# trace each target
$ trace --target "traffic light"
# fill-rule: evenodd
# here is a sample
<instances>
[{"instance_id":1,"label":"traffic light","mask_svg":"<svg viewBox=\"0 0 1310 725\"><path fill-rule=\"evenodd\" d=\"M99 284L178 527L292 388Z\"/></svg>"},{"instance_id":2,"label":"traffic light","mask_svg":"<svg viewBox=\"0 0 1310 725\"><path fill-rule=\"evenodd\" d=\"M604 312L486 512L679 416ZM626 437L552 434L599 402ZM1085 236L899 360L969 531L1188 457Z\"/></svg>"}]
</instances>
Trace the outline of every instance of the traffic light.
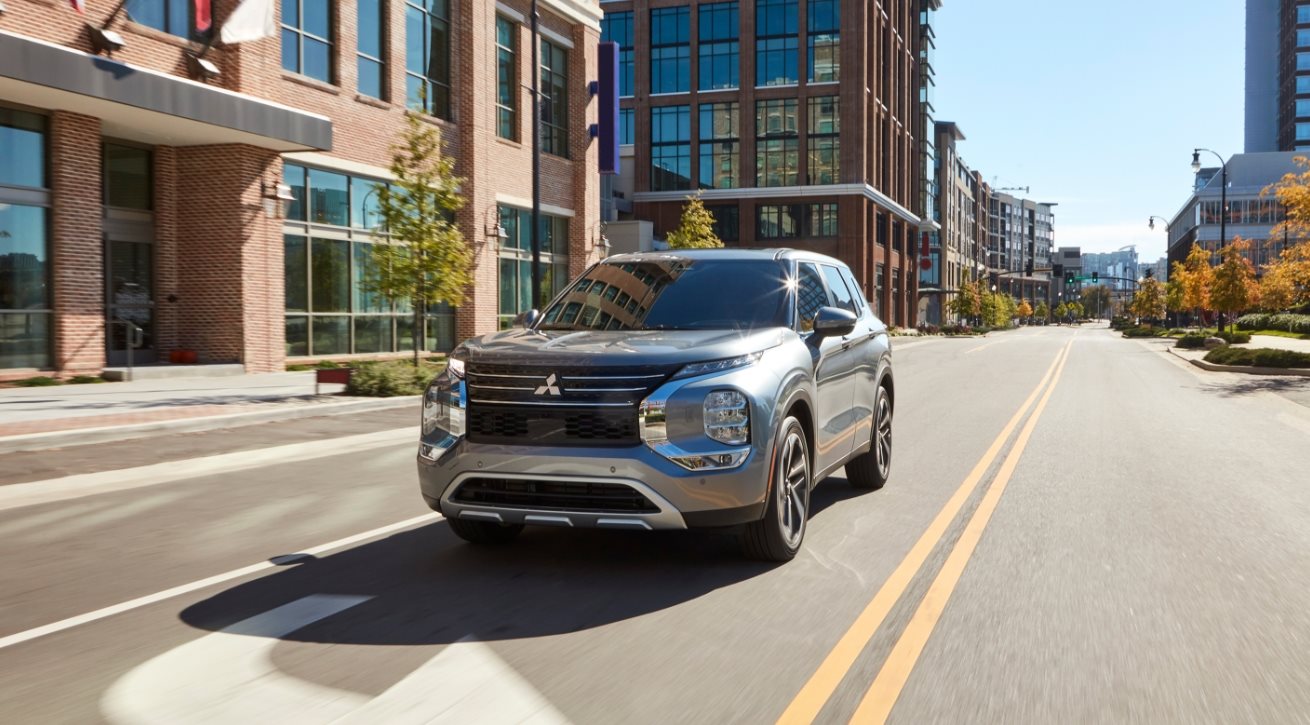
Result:
<instances>
[{"instance_id":1,"label":"traffic light","mask_svg":"<svg viewBox=\"0 0 1310 725\"><path fill-rule=\"evenodd\" d=\"M1094 271L1093 273L1092 271L1092 282L1095 284L1099 282L1099 273Z\"/></svg>"},{"instance_id":2,"label":"traffic light","mask_svg":"<svg viewBox=\"0 0 1310 725\"><path fill-rule=\"evenodd\" d=\"M1065 274L1065 281L1066 285L1070 285L1074 284L1075 278L1075 274L1071 271L1067 271Z\"/></svg>"},{"instance_id":3,"label":"traffic light","mask_svg":"<svg viewBox=\"0 0 1310 725\"><path fill-rule=\"evenodd\" d=\"M1144 273L1144 278L1148 279L1153 278L1154 274L1154 269L1150 267L1147 267Z\"/></svg>"},{"instance_id":4,"label":"traffic light","mask_svg":"<svg viewBox=\"0 0 1310 725\"><path fill-rule=\"evenodd\" d=\"M1028 277L1032 277L1034 274L1034 265L1033 260L1029 259L1026 265L1025 272Z\"/></svg>"}]
</instances>

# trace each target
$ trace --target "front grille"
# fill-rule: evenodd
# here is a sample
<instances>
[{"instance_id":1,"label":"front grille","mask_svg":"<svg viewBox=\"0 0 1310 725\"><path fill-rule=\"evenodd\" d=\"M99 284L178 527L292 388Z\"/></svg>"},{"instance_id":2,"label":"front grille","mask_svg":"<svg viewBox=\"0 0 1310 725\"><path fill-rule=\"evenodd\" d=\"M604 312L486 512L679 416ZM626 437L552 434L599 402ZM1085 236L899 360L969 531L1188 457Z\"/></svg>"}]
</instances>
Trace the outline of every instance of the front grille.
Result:
<instances>
[{"instance_id":1,"label":"front grille","mask_svg":"<svg viewBox=\"0 0 1310 725\"><path fill-rule=\"evenodd\" d=\"M467 370L468 414L468 437L474 443L552 446L632 446L640 443L636 411L640 402L667 380L676 369L662 366L616 367L549 367L538 365L479 364L470 364Z\"/></svg>"},{"instance_id":2,"label":"front grille","mask_svg":"<svg viewBox=\"0 0 1310 725\"><path fill-rule=\"evenodd\" d=\"M450 498L457 503L530 509L606 513L658 513L659 509L638 491L624 484L481 477L466 480Z\"/></svg>"}]
</instances>

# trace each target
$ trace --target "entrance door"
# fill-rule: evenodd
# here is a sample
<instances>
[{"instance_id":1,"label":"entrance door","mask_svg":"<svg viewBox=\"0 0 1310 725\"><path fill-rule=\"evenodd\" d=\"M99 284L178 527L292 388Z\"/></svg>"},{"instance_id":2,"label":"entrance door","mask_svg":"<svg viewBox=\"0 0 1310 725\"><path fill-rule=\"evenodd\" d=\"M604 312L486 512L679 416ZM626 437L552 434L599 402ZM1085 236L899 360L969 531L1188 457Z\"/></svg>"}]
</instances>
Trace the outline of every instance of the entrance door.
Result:
<instances>
[{"instance_id":1,"label":"entrance door","mask_svg":"<svg viewBox=\"0 0 1310 725\"><path fill-rule=\"evenodd\" d=\"M107 244L106 254L107 310L107 355L109 366L121 366L127 363L129 344L137 343L132 350L133 365L155 362L154 339L153 244L110 239ZM133 325L142 331L138 334L134 333Z\"/></svg>"}]
</instances>

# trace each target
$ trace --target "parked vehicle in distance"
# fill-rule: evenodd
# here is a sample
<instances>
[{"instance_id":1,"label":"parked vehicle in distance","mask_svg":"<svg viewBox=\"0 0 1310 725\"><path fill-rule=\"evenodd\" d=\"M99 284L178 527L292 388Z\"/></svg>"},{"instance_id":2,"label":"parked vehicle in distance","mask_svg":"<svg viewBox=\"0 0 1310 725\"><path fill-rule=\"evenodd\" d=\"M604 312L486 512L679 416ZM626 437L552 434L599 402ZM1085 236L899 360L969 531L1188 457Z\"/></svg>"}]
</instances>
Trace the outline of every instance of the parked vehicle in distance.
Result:
<instances>
[{"instance_id":1,"label":"parked vehicle in distance","mask_svg":"<svg viewBox=\"0 0 1310 725\"><path fill-rule=\"evenodd\" d=\"M528 525L651 530L739 526L746 554L763 560L790 561L803 543L813 486L844 465L850 485L864 489L882 488L890 473L894 387L888 329L872 312L849 268L831 257L791 250L691 250L616 256L589 268L542 312L525 315L521 327L468 340L452 351L448 367L426 390L418 465L422 493L429 506L445 516L456 535L474 543L505 543Z\"/></svg>"}]
</instances>

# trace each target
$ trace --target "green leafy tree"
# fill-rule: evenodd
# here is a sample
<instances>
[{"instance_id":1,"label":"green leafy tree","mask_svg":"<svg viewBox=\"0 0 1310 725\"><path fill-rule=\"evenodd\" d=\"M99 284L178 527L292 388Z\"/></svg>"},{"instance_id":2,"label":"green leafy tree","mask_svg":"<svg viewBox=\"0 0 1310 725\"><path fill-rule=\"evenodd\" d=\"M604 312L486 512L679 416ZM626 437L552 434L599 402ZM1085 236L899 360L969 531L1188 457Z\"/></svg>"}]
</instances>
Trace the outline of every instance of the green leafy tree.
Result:
<instances>
[{"instance_id":1,"label":"green leafy tree","mask_svg":"<svg viewBox=\"0 0 1310 725\"><path fill-rule=\"evenodd\" d=\"M981 297L979 293L979 285L967 274L961 283L956 295L950 302L951 311L961 320L973 320L981 314Z\"/></svg>"},{"instance_id":2,"label":"green leafy tree","mask_svg":"<svg viewBox=\"0 0 1310 725\"><path fill-rule=\"evenodd\" d=\"M421 353L427 347L423 312L431 305L442 303L460 305L472 280L473 252L454 222L456 212L465 202L459 190L462 179L454 175L454 158L442 154L442 140L438 129L420 119L418 114L408 114L398 142L393 146L391 166L392 184L375 184L381 225L375 229L370 268L365 271L362 287L396 305L408 303L413 309L415 337L414 364L418 366Z\"/></svg>"},{"instance_id":3,"label":"green leafy tree","mask_svg":"<svg viewBox=\"0 0 1310 725\"><path fill-rule=\"evenodd\" d=\"M1060 302L1054 311L1056 319L1062 321L1068 318L1069 314L1068 303Z\"/></svg>"},{"instance_id":4,"label":"green leafy tree","mask_svg":"<svg viewBox=\"0 0 1310 725\"><path fill-rule=\"evenodd\" d=\"M703 204L699 194L686 198L679 226L668 234L667 241L670 249L698 249L721 248L725 245L715 234L713 230L714 219Z\"/></svg>"},{"instance_id":5,"label":"green leafy tree","mask_svg":"<svg viewBox=\"0 0 1310 725\"><path fill-rule=\"evenodd\" d=\"M1166 295L1164 287L1159 281L1153 278L1147 278L1141 282L1130 306L1130 312L1135 316L1144 320L1156 320L1164 317L1166 305Z\"/></svg>"},{"instance_id":6,"label":"green leafy tree","mask_svg":"<svg viewBox=\"0 0 1310 725\"><path fill-rule=\"evenodd\" d=\"M1049 322L1051 311L1046 301L1039 301L1034 312L1036 318L1045 322Z\"/></svg>"},{"instance_id":7,"label":"green leafy tree","mask_svg":"<svg viewBox=\"0 0 1310 725\"><path fill-rule=\"evenodd\" d=\"M1097 286L1084 287L1081 292L1081 299L1080 303L1085 311L1091 312L1094 311L1098 313L1104 312L1110 310L1111 300L1111 293L1108 287L1104 285L1095 285Z\"/></svg>"},{"instance_id":8,"label":"green leafy tree","mask_svg":"<svg viewBox=\"0 0 1310 725\"><path fill-rule=\"evenodd\" d=\"M1250 247L1250 242L1238 237L1221 250L1221 263L1214 269L1211 290L1211 303L1215 309L1227 313L1231 329L1235 329L1235 318L1238 313L1244 312L1254 307L1258 300L1259 288L1255 276L1254 267L1244 254Z\"/></svg>"}]
</instances>

